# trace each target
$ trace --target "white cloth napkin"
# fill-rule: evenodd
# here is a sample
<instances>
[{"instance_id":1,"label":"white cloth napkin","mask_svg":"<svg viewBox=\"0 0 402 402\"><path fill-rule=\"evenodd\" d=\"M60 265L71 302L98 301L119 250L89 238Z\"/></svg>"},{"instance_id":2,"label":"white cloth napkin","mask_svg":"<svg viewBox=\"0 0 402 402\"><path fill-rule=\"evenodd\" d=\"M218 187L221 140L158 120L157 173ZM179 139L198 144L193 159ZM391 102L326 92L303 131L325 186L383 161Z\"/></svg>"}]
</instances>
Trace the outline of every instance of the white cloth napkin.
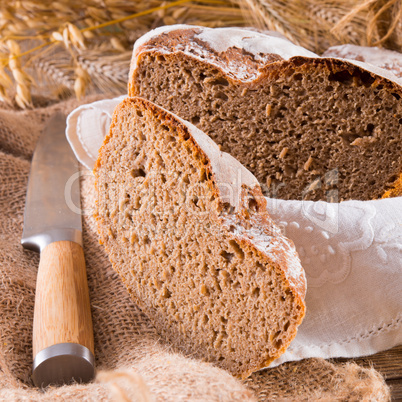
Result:
<instances>
[{"instance_id":1,"label":"white cloth napkin","mask_svg":"<svg viewBox=\"0 0 402 402\"><path fill-rule=\"evenodd\" d=\"M307 313L295 339L284 355L272 365L310 357L354 357L372 354L402 344L402 197L371 201L346 201L339 204L307 201L287 201L267 198L269 212L273 218L283 229L286 235L294 241L306 273L308 287L306 299ZM116 99L100 101L79 107L68 116L66 135L77 157L88 169L92 169L96 160L98 150L109 128L113 109L125 96Z\"/></svg>"}]
</instances>

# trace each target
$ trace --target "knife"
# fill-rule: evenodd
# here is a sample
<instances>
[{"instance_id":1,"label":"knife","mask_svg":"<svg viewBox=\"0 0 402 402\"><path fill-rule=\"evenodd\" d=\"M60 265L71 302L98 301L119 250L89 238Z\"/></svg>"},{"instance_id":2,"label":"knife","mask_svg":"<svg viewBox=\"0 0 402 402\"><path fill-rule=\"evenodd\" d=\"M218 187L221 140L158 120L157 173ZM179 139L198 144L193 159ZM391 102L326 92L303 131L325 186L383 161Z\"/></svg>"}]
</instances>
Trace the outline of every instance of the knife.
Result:
<instances>
[{"instance_id":1,"label":"knife","mask_svg":"<svg viewBox=\"0 0 402 402\"><path fill-rule=\"evenodd\" d=\"M40 259L37 277L33 329L33 367L32 378L35 386L44 387L50 384L59 385L75 382L88 382L94 377L94 341L84 255L82 245L82 225L80 212L80 191L78 177L78 163L65 137L66 118L62 113L56 113L49 120L38 142L33 156L26 197L23 234L21 242L24 248L40 252Z\"/></svg>"}]
</instances>

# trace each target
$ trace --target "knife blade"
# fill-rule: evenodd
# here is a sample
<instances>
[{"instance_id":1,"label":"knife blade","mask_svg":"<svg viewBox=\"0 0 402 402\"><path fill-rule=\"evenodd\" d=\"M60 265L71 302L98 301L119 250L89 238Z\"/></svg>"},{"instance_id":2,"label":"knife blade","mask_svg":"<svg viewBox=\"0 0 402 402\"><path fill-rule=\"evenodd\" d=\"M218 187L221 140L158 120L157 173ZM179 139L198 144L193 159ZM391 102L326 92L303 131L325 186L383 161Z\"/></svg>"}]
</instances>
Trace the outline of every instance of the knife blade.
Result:
<instances>
[{"instance_id":1,"label":"knife blade","mask_svg":"<svg viewBox=\"0 0 402 402\"><path fill-rule=\"evenodd\" d=\"M33 331L33 369L32 378L36 386L43 387L50 384L61 385L74 381L83 382L91 381L94 374L94 346L91 313L84 255L82 245L82 227L81 216L77 211L80 205L80 192L78 176L78 163L65 137L66 117L61 113L57 113L49 119L35 149L32 161L28 183L24 216L24 225L21 243L26 248L40 253L35 299Z\"/></svg>"}]
</instances>

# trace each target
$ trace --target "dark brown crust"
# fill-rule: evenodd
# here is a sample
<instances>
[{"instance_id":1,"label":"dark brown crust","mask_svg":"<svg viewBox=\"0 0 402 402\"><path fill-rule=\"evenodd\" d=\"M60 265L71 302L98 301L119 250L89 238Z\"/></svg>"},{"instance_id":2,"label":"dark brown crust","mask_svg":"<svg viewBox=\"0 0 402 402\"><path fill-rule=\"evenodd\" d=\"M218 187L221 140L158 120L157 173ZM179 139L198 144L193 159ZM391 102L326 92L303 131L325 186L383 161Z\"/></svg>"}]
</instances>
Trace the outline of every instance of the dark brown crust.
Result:
<instances>
[{"instance_id":1,"label":"dark brown crust","mask_svg":"<svg viewBox=\"0 0 402 402\"><path fill-rule=\"evenodd\" d=\"M128 92L129 96L135 96L134 92L134 84L131 78L134 67L136 56L144 53L167 54L163 51L159 52L155 49L162 48L172 52L184 54L184 52L177 50L176 47L189 41L196 43L206 51L208 55L205 62L219 69L223 70L225 66L229 64L234 68L237 66L253 75L257 70L268 63L274 63L284 59L275 53L267 54L264 58L265 64L254 59L253 55L241 49L231 48L224 52L220 53L215 52L208 44L194 37L197 34L202 30L199 28L190 28L188 29L180 29L158 36L152 38L147 42L136 50L131 61L131 69L129 77ZM227 75L234 81L237 81L234 74Z\"/></svg>"},{"instance_id":2,"label":"dark brown crust","mask_svg":"<svg viewBox=\"0 0 402 402\"><path fill-rule=\"evenodd\" d=\"M217 69L225 79L236 85L240 85L246 88L251 88L255 85L274 80L286 74L290 70L295 68L307 70L312 68L322 68L329 74L335 74L342 71L348 71L352 77L364 85L374 88L381 86L385 88L390 92L397 94L402 98L402 87L397 82L374 73L345 60L321 57L313 58L298 56L285 60L279 55L270 54L268 60L263 62L256 60L248 52L238 52L231 54L233 47L219 54L204 42L201 42L205 50L210 55L204 60L196 59L205 69ZM140 92L134 66L140 63L142 58L149 54L156 56L160 55L166 58L175 57L191 58L192 56L176 48L182 40L197 41L194 37L202 28L181 29L163 34L152 38L137 48L132 59L128 87L129 96L139 96ZM236 78L233 74L228 73L228 64L232 67L237 65L246 67L251 73L258 74L257 79L247 81ZM388 191L382 197L392 197L401 195L402 176L393 183ZM158 46L164 48L163 52L158 50Z\"/></svg>"},{"instance_id":3,"label":"dark brown crust","mask_svg":"<svg viewBox=\"0 0 402 402\"><path fill-rule=\"evenodd\" d=\"M228 80L234 83L241 83L245 84L249 82L235 78L217 65L216 62L224 66L228 66L228 63L233 69L237 65L242 68L246 68L259 75L257 81L263 81L271 75L273 70L276 70L279 76L282 70L290 66L296 67L306 63L311 63L317 67L321 65L325 66L328 72L335 72L343 70L347 70L354 75L360 74L364 76L368 74L373 77L376 83L374 86L382 85L394 92L402 94L402 87L397 83L389 79L364 69L346 60L341 60L331 57L319 57L313 58L302 56L295 56L285 60L280 55L272 53L266 55L268 59L260 60L255 59L251 53L235 48L228 48L226 51L219 53L214 50L206 43L194 37L202 28L190 27L187 29L180 29L162 34L151 38L145 43L141 45L136 49L131 62L132 73L136 63L146 54L161 55L166 56L169 52L173 54L181 54L187 57L193 57L176 47L188 41L192 41L202 46L204 50L208 53L208 57L203 61L195 57L201 63L219 69ZM135 96L135 81L130 73L128 88L129 96ZM163 49L164 51L159 50L158 47ZM270 70L271 74L267 74Z\"/></svg>"},{"instance_id":4,"label":"dark brown crust","mask_svg":"<svg viewBox=\"0 0 402 402\"><path fill-rule=\"evenodd\" d=\"M323 57L329 58L330 57L342 58L352 60L370 63L373 56L378 60L374 64L382 68L390 71L399 78L402 78L402 59L401 54L387 49L372 47L351 45L349 49L349 45L332 46L324 52ZM379 62L380 58L382 62Z\"/></svg>"},{"instance_id":5,"label":"dark brown crust","mask_svg":"<svg viewBox=\"0 0 402 402\"><path fill-rule=\"evenodd\" d=\"M95 182L95 187L98 188L98 170L101 166L101 160L103 159L106 146L111 139L113 130L115 126L115 117L119 115L123 109L130 105L152 111L161 121L166 121L179 132L180 138L183 141L191 140L190 145L199 154L205 165L207 171L211 173L210 188L220 201L222 208L222 202L218 188L216 184L216 175L212 168L211 161L209 157L196 141L188 127L171 114L151 102L144 99L136 97L137 98L127 98L117 106L114 112L114 116L109 133L105 138L104 142L99 152L99 156L94 168ZM279 273L283 281L290 289L295 299L295 303L300 306L299 319L296 326L300 325L305 314L305 304L304 300L306 291L306 282L303 274L300 278L293 277L294 281L289 281L289 277L293 274L288 271L289 267L288 262L288 254L282 250L276 250L275 254L277 258L277 262L273 262L270 255L259 250L254 244L252 238L245 236L240 237L232 235L228 232L233 239L241 242L246 249L251 249L266 260L268 259L273 265L275 270ZM275 236L274 229L275 227L271 219L266 211L266 202L263 196L260 188L257 186L252 189L247 188L259 203L260 209L257 215L250 215L244 209L234 216L238 223L244 227L251 226L260 228L266 235ZM241 373L241 378L246 378L253 372L268 366L274 360L280 356L285 351L296 334L291 338L288 343L284 344L275 356L268 361L261 362L259 366L252 369L245 373ZM94 216L97 222L98 232L100 236L100 241L104 243L102 236L102 219L96 212ZM228 225L224 216L216 214L216 219L223 225ZM141 306L141 301L132 294L136 302ZM293 242L289 241L290 247L294 247ZM118 273L119 271L116 266L112 266ZM108 253L112 252L105 245ZM287 252L295 253L294 249ZM242 192L242 198L247 193Z\"/></svg>"}]
</instances>

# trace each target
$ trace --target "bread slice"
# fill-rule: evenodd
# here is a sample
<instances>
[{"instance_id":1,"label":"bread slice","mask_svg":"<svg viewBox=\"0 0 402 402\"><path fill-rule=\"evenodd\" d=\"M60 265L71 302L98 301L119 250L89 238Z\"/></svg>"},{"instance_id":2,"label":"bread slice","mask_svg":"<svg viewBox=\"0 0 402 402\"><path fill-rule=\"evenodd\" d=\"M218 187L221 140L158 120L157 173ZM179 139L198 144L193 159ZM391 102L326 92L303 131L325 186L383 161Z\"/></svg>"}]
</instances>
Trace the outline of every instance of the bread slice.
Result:
<instances>
[{"instance_id":1,"label":"bread slice","mask_svg":"<svg viewBox=\"0 0 402 402\"><path fill-rule=\"evenodd\" d=\"M254 176L230 155L221 152L211 139L193 126L148 101L138 98L127 98L116 108L110 131L100 151L95 170L97 197L96 217L101 241L105 246L114 268L118 272L135 301L154 323L158 331L174 345L187 353L213 363L242 378L263 367L282 354L296 334L305 312L304 300L306 288L305 275L292 242L284 237L266 212L266 201Z\"/></svg>"},{"instance_id":2,"label":"bread slice","mask_svg":"<svg viewBox=\"0 0 402 402\"><path fill-rule=\"evenodd\" d=\"M185 26L168 26L152 31L136 42L133 56L129 84L129 95L142 96L170 110L199 127L250 170L259 181L265 195L285 199L304 199L334 201L353 199L367 200L381 197L389 188L396 187L402 170L402 82L392 73L358 61L349 61L333 58L322 58L282 38L238 28L208 28Z\"/></svg>"}]
</instances>

